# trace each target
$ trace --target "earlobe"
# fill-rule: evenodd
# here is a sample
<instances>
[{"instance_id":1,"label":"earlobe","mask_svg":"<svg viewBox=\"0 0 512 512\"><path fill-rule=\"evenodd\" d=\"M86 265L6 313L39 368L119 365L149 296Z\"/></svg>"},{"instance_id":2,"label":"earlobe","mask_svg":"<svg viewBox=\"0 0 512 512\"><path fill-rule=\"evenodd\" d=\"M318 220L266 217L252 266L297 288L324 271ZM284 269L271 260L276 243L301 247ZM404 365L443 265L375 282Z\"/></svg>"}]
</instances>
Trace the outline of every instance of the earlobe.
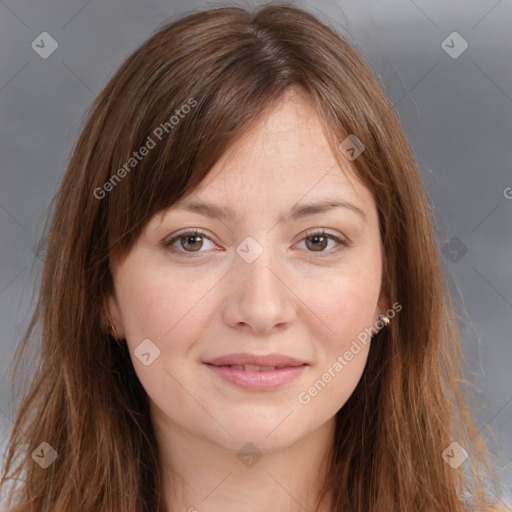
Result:
<instances>
[{"instance_id":1,"label":"earlobe","mask_svg":"<svg viewBox=\"0 0 512 512\"><path fill-rule=\"evenodd\" d=\"M377 307L377 315L378 319L382 321L388 326L389 321L386 324L386 320L382 319L385 317L389 320L387 314L391 307L389 298L386 293L382 291L379 297Z\"/></svg>"},{"instance_id":2,"label":"earlobe","mask_svg":"<svg viewBox=\"0 0 512 512\"><path fill-rule=\"evenodd\" d=\"M383 323L385 327L389 325L390 321L389 317L385 314L381 314L379 317L379 321L380 319Z\"/></svg>"},{"instance_id":3,"label":"earlobe","mask_svg":"<svg viewBox=\"0 0 512 512\"><path fill-rule=\"evenodd\" d=\"M381 291L378 302L375 314L377 318L374 323L374 325L377 330L377 332L386 327L390 324L391 318L393 318L394 314L392 316L388 313L391 311L394 313L394 311L391 307L389 298L385 292Z\"/></svg>"}]
</instances>

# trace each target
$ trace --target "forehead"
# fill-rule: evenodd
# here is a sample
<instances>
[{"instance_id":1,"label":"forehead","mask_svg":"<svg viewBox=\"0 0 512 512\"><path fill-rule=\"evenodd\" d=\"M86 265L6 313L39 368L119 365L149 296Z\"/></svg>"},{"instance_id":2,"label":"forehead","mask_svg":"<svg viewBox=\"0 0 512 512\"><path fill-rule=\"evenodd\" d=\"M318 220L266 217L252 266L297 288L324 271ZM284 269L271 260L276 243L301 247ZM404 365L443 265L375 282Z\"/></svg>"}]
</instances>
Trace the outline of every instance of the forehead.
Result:
<instances>
[{"instance_id":1,"label":"forehead","mask_svg":"<svg viewBox=\"0 0 512 512\"><path fill-rule=\"evenodd\" d=\"M308 99L295 92L289 92L278 103L264 111L257 121L253 124L232 144L210 172L210 180L222 173L224 179L233 171L231 179L270 178L278 179L293 175L294 169L296 174L304 168L313 166L320 169L328 164L332 165L334 161L318 115ZM266 171L268 173L254 173L255 168Z\"/></svg>"},{"instance_id":2,"label":"forehead","mask_svg":"<svg viewBox=\"0 0 512 512\"><path fill-rule=\"evenodd\" d=\"M274 106L266 110L260 118L236 139L200 184L171 207L157 215L155 221L160 222L169 214L175 211L187 211L228 222L254 221L255 217L268 216L273 223L277 219L294 221L307 215L330 210L335 202L355 219L373 225L376 221L376 206L371 193L357 176L351 162L345 158L333 154L316 111L308 99L296 93L288 93Z\"/></svg>"},{"instance_id":3,"label":"forehead","mask_svg":"<svg viewBox=\"0 0 512 512\"><path fill-rule=\"evenodd\" d=\"M253 200L265 203L268 207L292 200L311 200L318 196L332 196L332 192L336 191L363 202L371 200L371 194L357 176L352 163L345 158L333 154L318 114L308 99L292 91L285 95L278 103L268 110L241 136L232 144L194 192L194 196L209 200L243 204L243 202ZM183 197L180 204L187 200Z\"/></svg>"}]
</instances>

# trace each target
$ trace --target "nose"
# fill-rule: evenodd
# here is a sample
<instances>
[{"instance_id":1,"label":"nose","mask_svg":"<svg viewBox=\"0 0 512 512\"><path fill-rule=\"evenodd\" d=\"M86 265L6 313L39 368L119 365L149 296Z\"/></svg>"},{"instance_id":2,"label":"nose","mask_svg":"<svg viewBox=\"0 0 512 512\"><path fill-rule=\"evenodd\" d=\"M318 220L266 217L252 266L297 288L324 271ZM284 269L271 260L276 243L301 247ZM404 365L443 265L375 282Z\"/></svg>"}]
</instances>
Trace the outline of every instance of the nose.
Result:
<instances>
[{"instance_id":1,"label":"nose","mask_svg":"<svg viewBox=\"0 0 512 512\"><path fill-rule=\"evenodd\" d=\"M229 280L226 284L226 295L223 314L225 323L234 328L257 334L270 334L278 330L285 329L292 321L296 314L296 297L287 281L287 276L275 255L275 251L266 248L254 261L249 263L241 257L236 256L233 269L228 275Z\"/></svg>"}]
</instances>

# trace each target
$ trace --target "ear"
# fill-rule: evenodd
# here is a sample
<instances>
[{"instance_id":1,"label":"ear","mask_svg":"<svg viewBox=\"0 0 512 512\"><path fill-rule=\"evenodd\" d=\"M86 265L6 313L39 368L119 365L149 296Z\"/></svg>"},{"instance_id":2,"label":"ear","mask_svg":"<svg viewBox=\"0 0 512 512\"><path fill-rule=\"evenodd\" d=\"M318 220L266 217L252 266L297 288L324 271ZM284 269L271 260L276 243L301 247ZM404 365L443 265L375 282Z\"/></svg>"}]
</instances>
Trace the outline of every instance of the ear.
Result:
<instances>
[{"instance_id":1,"label":"ear","mask_svg":"<svg viewBox=\"0 0 512 512\"><path fill-rule=\"evenodd\" d=\"M385 314L387 310L389 310L391 306L389 297L388 296L385 290L382 289L378 300L377 306L374 317L374 323L379 319L380 315L381 315Z\"/></svg>"},{"instance_id":2,"label":"ear","mask_svg":"<svg viewBox=\"0 0 512 512\"><path fill-rule=\"evenodd\" d=\"M110 294L107 298L106 302L104 318L104 323L106 331L115 336L119 339L125 339L125 333L122 322L118 304L114 296ZM113 325L114 330L111 329Z\"/></svg>"}]
</instances>

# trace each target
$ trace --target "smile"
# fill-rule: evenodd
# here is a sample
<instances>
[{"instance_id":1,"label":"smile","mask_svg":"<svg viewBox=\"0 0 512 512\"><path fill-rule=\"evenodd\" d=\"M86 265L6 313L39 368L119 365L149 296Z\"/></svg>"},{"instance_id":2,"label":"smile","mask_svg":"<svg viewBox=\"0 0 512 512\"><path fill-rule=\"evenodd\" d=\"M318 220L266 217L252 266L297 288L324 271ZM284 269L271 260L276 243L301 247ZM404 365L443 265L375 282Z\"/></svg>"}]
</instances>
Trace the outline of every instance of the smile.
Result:
<instances>
[{"instance_id":1,"label":"smile","mask_svg":"<svg viewBox=\"0 0 512 512\"><path fill-rule=\"evenodd\" d=\"M306 364L295 366L262 366L246 364L244 365L215 365L206 363L206 366L212 370L216 376L220 377L224 381L239 388L252 391L270 391L281 387L295 380L306 369Z\"/></svg>"}]
</instances>

